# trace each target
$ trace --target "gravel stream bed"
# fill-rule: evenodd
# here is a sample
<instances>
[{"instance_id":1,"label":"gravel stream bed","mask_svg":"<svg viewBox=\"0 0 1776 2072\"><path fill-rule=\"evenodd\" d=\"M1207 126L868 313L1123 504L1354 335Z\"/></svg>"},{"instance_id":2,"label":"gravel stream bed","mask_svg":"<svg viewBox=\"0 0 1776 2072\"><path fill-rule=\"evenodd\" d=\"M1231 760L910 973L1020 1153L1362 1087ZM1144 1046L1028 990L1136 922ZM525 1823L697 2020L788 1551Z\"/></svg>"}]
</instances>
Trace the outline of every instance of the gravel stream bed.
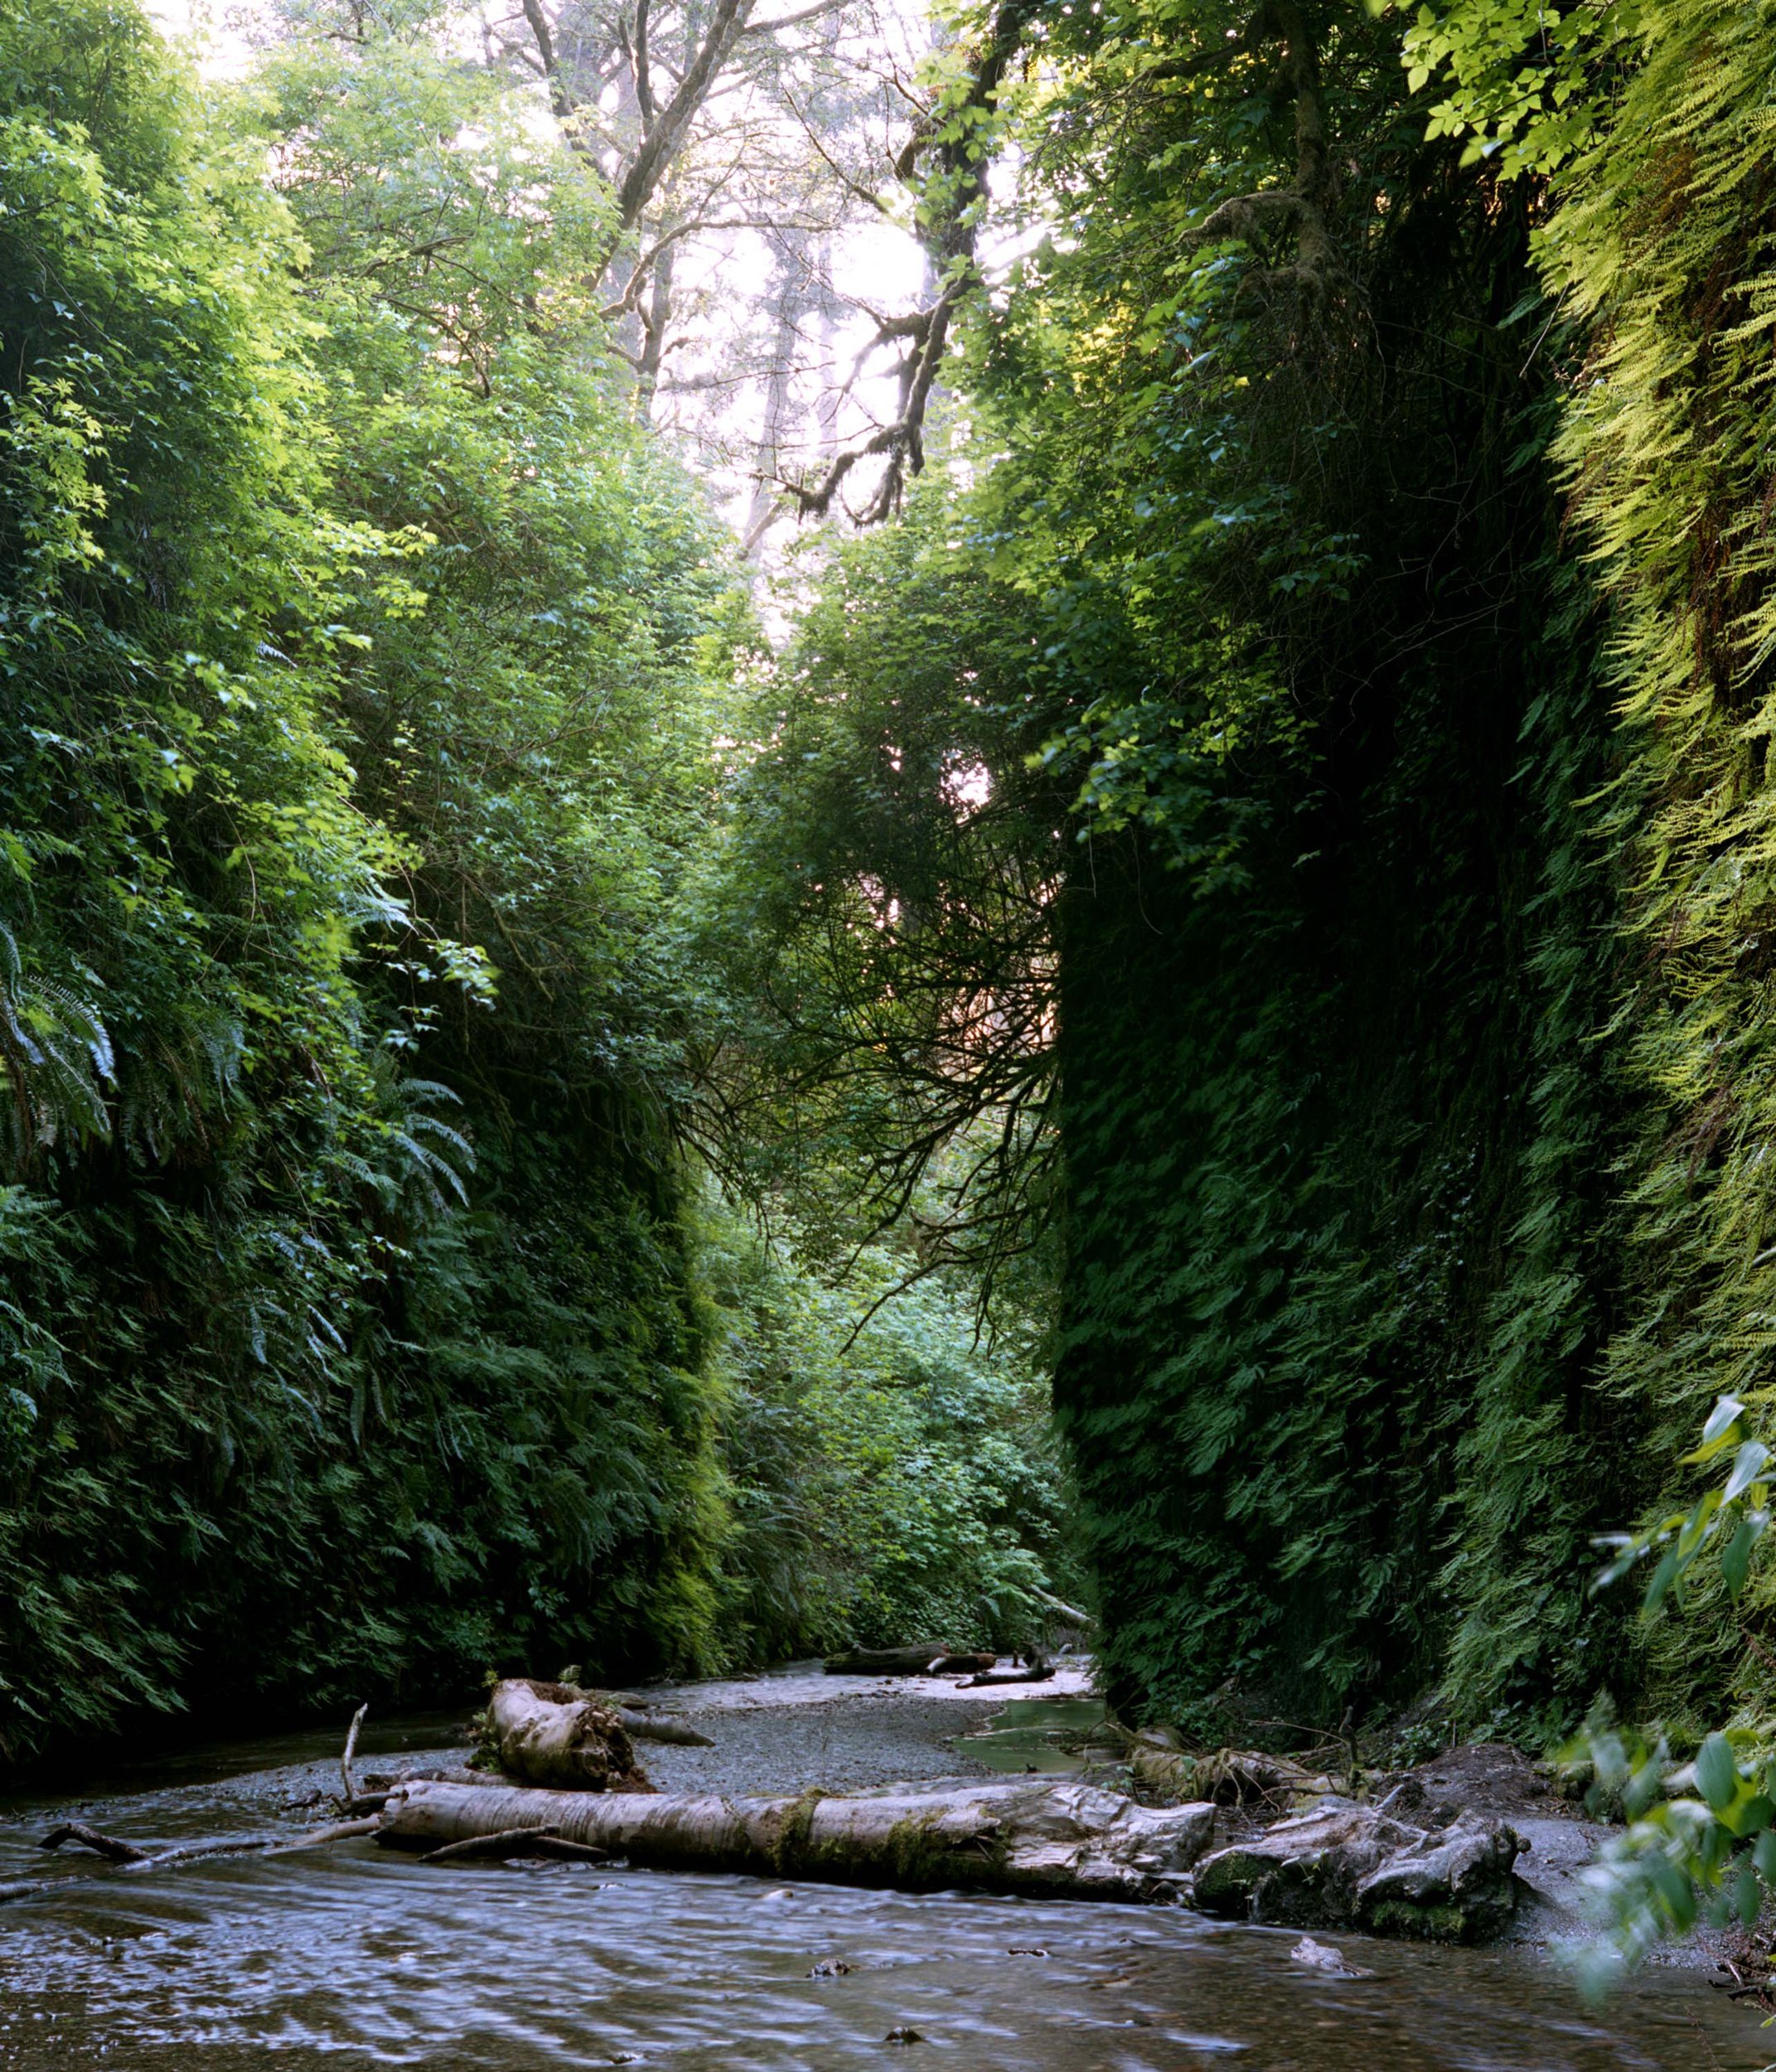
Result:
<instances>
[{"instance_id":1,"label":"gravel stream bed","mask_svg":"<svg viewBox=\"0 0 1776 2072\"><path fill-rule=\"evenodd\" d=\"M864 1790L894 1783L990 1775L990 1769L970 1757L962 1735L985 1724L991 1706L962 1711L953 1701L869 1692L845 1693L824 1703L803 1703L682 1715L686 1722L712 1736L715 1745L696 1749L641 1741L637 1754L653 1782L664 1792L714 1792L723 1795L795 1794L813 1788L834 1792Z\"/></svg>"}]
</instances>

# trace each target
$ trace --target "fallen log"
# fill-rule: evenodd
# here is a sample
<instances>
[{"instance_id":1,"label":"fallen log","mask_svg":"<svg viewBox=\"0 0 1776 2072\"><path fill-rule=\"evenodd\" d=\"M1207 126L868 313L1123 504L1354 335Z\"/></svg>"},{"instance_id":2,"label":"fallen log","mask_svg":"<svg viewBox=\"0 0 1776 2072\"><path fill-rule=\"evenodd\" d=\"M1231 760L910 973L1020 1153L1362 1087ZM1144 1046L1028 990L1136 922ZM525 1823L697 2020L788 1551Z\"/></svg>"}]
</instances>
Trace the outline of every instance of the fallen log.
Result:
<instances>
[{"instance_id":1,"label":"fallen log","mask_svg":"<svg viewBox=\"0 0 1776 2072\"><path fill-rule=\"evenodd\" d=\"M1309 1770L1287 1756L1228 1748L1195 1761L1193 1794L1226 1805L1264 1802L1275 1809L1286 1808L1297 1794L1323 1796L1332 1790L1331 1778Z\"/></svg>"},{"instance_id":2,"label":"fallen log","mask_svg":"<svg viewBox=\"0 0 1776 2072\"><path fill-rule=\"evenodd\" d=\"M916 1676L928 1673L935 1662L949 1658L952 1651L944 1644L926 1643L883 1648L854 1648L840 1652L825 1660L824 1669L828 1675Z\"/></svg>"},{"instance_id":3,"label":"fallen log","mask_svg":"<svg viewBox=\"0 0 1776 2072\"><path fill-rule=\"evenodd\" d=\"M561 1690L614 1711L631 1740L643 1740L682 1746L714 1746L712 1738L685 1723L656 1710L656 1701L641 1694L614 1692L580 1685L575 1678L564 1677L559 1681Z\"/></svg>"},{"instance_id":4,"label":"fallen log","mask_svg":"<svg viewBox=\"0 0 1776 2072\"><path fill-rule=\"evenodd\" d=\"M500 1785L469 1786L415 1781L393 1792L375 1839L385 1846L427 1849L520 1828L553 1828L563 1838L610 1851L641 1866L820 1880L912 1890L960 1888L1037 1896L1140 1900L1170 1898L1211 1839L1215 1810L1207 1803L1155 1809L1076 1781L1014 1781L968 1786L938 1794L906 1790L874 1796L726 1798L714 1796L558 1793Z\"/></svg>"},{"instance_id":5,"label":"fallen log","mask_svg":"<svg viewBox=\"0 0 1776 2072\"><path fill-rule=\"evenodd\" d=\"M1044 1663L1019 1669L1003 1672L990 1668L966 1678L961 1687L967 1688L1036 1684L1052 1680L1055 1673L1053 1665Z\"/></svg>"},{"instance_id":6,"label":"fallen log","mask_svg":"<svg viewBox=\"0 0 1776 2072\"><path fill-rule=\"evenodd\" d=\"M1057 1617L1073 1625L1084 1629L1094 1626L1098 1623L1094 1615L1070 1604L1043 1589L1034 1585L1025 1585L1026 1593Z\"/></svg>"},{"instance_id":7,"label":"fallen log","mask_svg":"<svg viewBox=\"0 0 1776 2072\"><path fill-rule=\"evenodd\" d=\"M1352 1801L1328 1794L1312 1812L1280 1822L1207 1856L1194 1876L1193 1904L1203 1912L1281 1926L1348 1928L1442 1941L1484 1941L1497 1934L1511 1916L1517 1895L1512 1866L1524 1840L1503 1820L1467 1809L1443 1829L1420 1829Z\"/></svg>"},{"instance_id":8,"label":"fallen log","mask_svg":"<svg viewBox=\"0 0 1776 2072\"><path fill-rule=\"evenodd\" d=\"M632 1740L641 1740L680 1746L704 1747L715 1745L712 1738L685 1723L670 1718L618 1708L616 1716Z\"/></svg>"},{"instance_id":9,"label":"fallen log","mask_svg":"<svg viewBox=\"0 0 1776 2072\"><path fill-rule=\"evenodd\" d=\"M40 1840L39 1847L54 1851L72 1840L104 1857L111 1871L127 1876L221 1856L245 1854L279 1855L372 1833L381 1824L376 1817L334 1823L285 1839L276 1836L206 1840L150 1851L76 1821L60 1823ZM66 1880L19 1881L0 1886L0 1905L56 1889ZM94 1876L106 1875L99 1866L93 1866Z\"/></svg>"},{"instance_id":10,"label":"fallen log","mask_svg":"<svg viewBox=\"0 0 1776 2072\"><path fill-rule=\"evenodd\" d=\"M501 1770L527 1784L593 1792L651 1793L654 1788L636 1763L629 1736L618 1713L573 1686L527 1678L509 1678L496 1684L491 1693L486 1719L487 1736Z\"/></svg>"}]
</instances>

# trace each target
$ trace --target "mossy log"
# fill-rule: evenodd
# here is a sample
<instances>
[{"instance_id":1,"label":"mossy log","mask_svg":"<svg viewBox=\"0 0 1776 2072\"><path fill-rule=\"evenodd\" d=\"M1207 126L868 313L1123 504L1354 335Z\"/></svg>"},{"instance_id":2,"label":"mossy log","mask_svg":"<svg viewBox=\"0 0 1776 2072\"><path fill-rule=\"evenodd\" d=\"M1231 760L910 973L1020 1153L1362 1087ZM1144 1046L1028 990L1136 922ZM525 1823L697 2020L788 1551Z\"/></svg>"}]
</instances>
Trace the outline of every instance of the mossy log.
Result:
<instances>
[{"instance_id":1,"label":"mossy log","mask_svg":"<svg viewBox=\"0 0 1776 2072\"><path fill-rule=\"evenodd\" d=\"M1149 1809L1119 1795L1072 1781L1023 1780L967 1786L941 1793L900 1792L849 1798L811 1792L795 1798L569 1793L416 1781L392 1792L376 1837L384 1845L429 1849L473 1837L544 1825L563 1837L618 1853L638 1866L812 1879L913 1890L959 1888L1034 1896L1139 1900L1171 1898L1210 1840L1215 1813L1207 1803Z\"/></svg>"}]
</instances>

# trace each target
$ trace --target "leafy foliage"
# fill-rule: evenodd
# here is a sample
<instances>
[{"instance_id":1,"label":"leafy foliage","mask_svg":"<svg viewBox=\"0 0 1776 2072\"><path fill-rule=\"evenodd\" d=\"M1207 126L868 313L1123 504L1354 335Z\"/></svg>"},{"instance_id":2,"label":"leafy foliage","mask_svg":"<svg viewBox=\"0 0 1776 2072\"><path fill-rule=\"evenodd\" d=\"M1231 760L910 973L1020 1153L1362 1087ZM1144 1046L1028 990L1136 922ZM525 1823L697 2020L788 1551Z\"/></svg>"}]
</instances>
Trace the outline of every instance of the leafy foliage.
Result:
<instances>
[{"instance_id":1,"label":"leafy foliage","mask_svg":"<svg viewBox=\"0 0 1776 2072\"><path fill-rule=\"evenodd\" d=\"M1776 1765L1763 1731L1745 1725L1706 1735L1686 1771L1673 1769L1667 1740L1619 1732L1607 1718L1594 1718L1567 1754L1588 1760L1594 1774L1590 1800L1600 1813L1618 1801L1626 1828L1611 1837L1587 1874L1592 1910L1609 1931L1606 1942L1580 1955L1583 1973L1595 1986L1606 1982L1614 1967L1643 1958L1662 1938L1686 1934L1702 1918L1716 1927L1756 1924L1769 1890L1776 1890ZM1608 1536L1616 1552L1593 1585L1601 1590L1623 1580L1648 1555L1657 1556L1644 1594L1643 1610L1650 1615L1672 1597L1682 1601L1705 1553L1715 1556L1729 1599L1743 1597L1754 1553L1769 1522L1769 1447L1746 1433L1746 1405L1725 1397L1716 1405L1686 1465L1730 1463L1725 1483L1706 1490L1688 1510L1653 1522L1637 1532Z\"/></svg>"},{"instance_id":2,"label":"leafy foliage","mask_svg":"<svg viewBox=\"0 0 1776 2072\"><path fill-rule=\"evenodd\" d=\"M1229 1706L1334 1720L1450 1674L1464 1710L1582 1706L1614 1616L1583 1593L1585 1527L1633 1474L1632 1411L1606 1406L1593 1376L1616 1266L1586 1202L1605 1196L1613 1058L1586 1043L1607 1012L1612 870L1585 839L1576 808L1610 772L1589 597L1557 559L1557 511L1542 457L1556 424L1546 376L1572 349L1540 298L1529 253L1536 200L1419 133L1392 31L1355 8L1272 12L1257 47L1231 11L1129 9L1047 31L1053 70L1029 91L1043 191L1067 208L1068 240L1042 248L976 334L985 446L1005 456L968 503L983 563L1028 598L1047 659L1048 770L1076 786L1058 927L1059 1128L1068 1186L1058 1407L1078 1474L1082 1531L1106 1608L1111 1686L1123 1702L1202 1724Z\"/></svg>"},{"instance_id":3,"label":"leafy foliage","mask_svg":"<svg viewBox=\"0 0 1776 2072\"><path fill-rule=\"evenodd\" d=\"M748 617L696 487L640 424L588 304L612 220L604 183L499 74L467 60L435 7L290 15L244 88L201 92L138 14L99 0L0 10L1 656L7 723L0 761L0 1061L7 1133L0 1206L0 1565L7 1756L201 1695L212 1708L457 1692L486 1665L699 1668L912 1619L975 1634L1017 1630L1057 1516L1032 1356L975 1358L966 1299L954 1288L864 1319L867 1303L706 1222L690 1142L693 1070L726 1003L699 955L699 883L717 798L712 747Z\"/></svg>"},{"instance_id":4,"label":"leafy foliage","mask_svg":"<svg viewBox=\"0 0 1776 2072\"><path fill-rule=\"evenodd\" d=\"M1064 1532L1065 1478L1049 1429L1042 1339L1027 1328L985 1343L974 1336L970 1286L929 1279L891 1303L879 1300L903 1278L903 1262L890 1247L871 1247L838 1287L820 1280L731 1215L716 1224L703 1256L719 1312L737 1533L728 1587L737 1613L767 1656L796 1656L849 1640L883 1645L917 1638L1004 1649L1033 1642L1044 1624L1038 1591L1072 1585Z\"/></svg>"},{"instance_id":5,"label":"leafy foliage","mask_svg":"<svg viewBox=\"0 0 1776 2072\"><path fill-rule=\"evenodd\" d=\"M697 790L703 640L725 608L693 499L588 373L579 334L530 322L548 267L570 269L583 185L475 113L448 67L385 46L346 62L310 46L267 83L260 119L301 134L267 186L264 133L235 142L138 16L70 0L0 19L6 167L3 647L7 707L3 1053L12 1136L5 1244L7 1744L12 1754L199 1687L248 1696L452 1689L481 1663L551 1647L612 1662L715 1660L715 1581L727 1532L714 1411L667 1126L668 1026L683 1002L651 941ZM386 171L448 105L481 299L419 258ZM559 193L558 244L532 234L538 194Z\"/></svg>"}]
</instances>

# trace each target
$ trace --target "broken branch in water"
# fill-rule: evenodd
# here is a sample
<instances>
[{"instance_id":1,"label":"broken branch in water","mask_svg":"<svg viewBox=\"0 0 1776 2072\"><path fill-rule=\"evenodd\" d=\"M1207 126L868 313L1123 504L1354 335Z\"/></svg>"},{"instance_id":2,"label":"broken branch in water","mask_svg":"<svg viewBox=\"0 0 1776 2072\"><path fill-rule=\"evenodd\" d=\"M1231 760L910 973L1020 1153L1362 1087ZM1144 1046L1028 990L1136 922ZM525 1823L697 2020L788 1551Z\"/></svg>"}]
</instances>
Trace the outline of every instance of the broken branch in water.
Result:
<instances>
[{"instance_id":1,"label":"broken branch in water","mask_svg":"<svg viewBox=\"0 0 1776 2072\"><path fill-rule=\"evenodd\" d=\"M354 1809L357 1796L351 1766L361 1728L368 1711L368 1702L360 1706L352 1717L341 1760L341 1772L344 1788L343 1805L348 1813Z\"/></svg>"},{"instance_id":2,"label":"broken branch in water","mask_svg":"<svg viewBox=\"0 0 1776 2072\"><path fill-rule=\"evenodd\" d=\"M380 1824L380 1813L332 1823L285 1841L271 1840L264 1843L241 1845L221 1845L224 1848L232 1847L263 1847L266 1854L278 1855L325 1845L338 1841L375 1833Z\"/></svg>"},{"instance_id":3,"label":"broken branch in water","mask_svg":"<svg viewBox=\"0 0 1776 2072\"><path fill-rule=\"evenodd\" d=\"M438 1864L478 1860L506 1860L518 1857L536 1857L553 1860L595 1862L608 1862L610 1852L602 1847L564 1838L554 1826L518 1826L489 1835L473 1836L431 1851L419 1859L422 1863Z\"/></svg>"},{"instance_id":4,"label":"broken branch in water","mask_svg":"<svg viewBox=\"0 0 1776 2072\"><path fill-rule=\"evenodd\" d=\"M148 1861L152 1852L119 1837L106 1834L82 1822L72 1821L59 1824L41 1840L39 1848L47 1851L58 1850L65 1842L75 1842L114 1864L127 1865Z\"/></svg>"},{"instance_id":5,"label":"broken branch in water","mask_svg":"<svg viewBox=\"0 0 1776 2072\"><path fill-rule=\"evenodd\" d=\"M152 1852L79 1822L61 1823L41 1840L41 1849L58 1850L66 1842L76 1842L103 1857L119 1872L131 1875L221 1856L253 1854L280 1855L373 1833L380 1824L379 1817L372 1816L328 1824L292 1837L264 1837L212 1840L177 1845ZM64 1880L24 1881L0 1886L0 1905L52 1889Z\"/></svg>"}]
</instances>

